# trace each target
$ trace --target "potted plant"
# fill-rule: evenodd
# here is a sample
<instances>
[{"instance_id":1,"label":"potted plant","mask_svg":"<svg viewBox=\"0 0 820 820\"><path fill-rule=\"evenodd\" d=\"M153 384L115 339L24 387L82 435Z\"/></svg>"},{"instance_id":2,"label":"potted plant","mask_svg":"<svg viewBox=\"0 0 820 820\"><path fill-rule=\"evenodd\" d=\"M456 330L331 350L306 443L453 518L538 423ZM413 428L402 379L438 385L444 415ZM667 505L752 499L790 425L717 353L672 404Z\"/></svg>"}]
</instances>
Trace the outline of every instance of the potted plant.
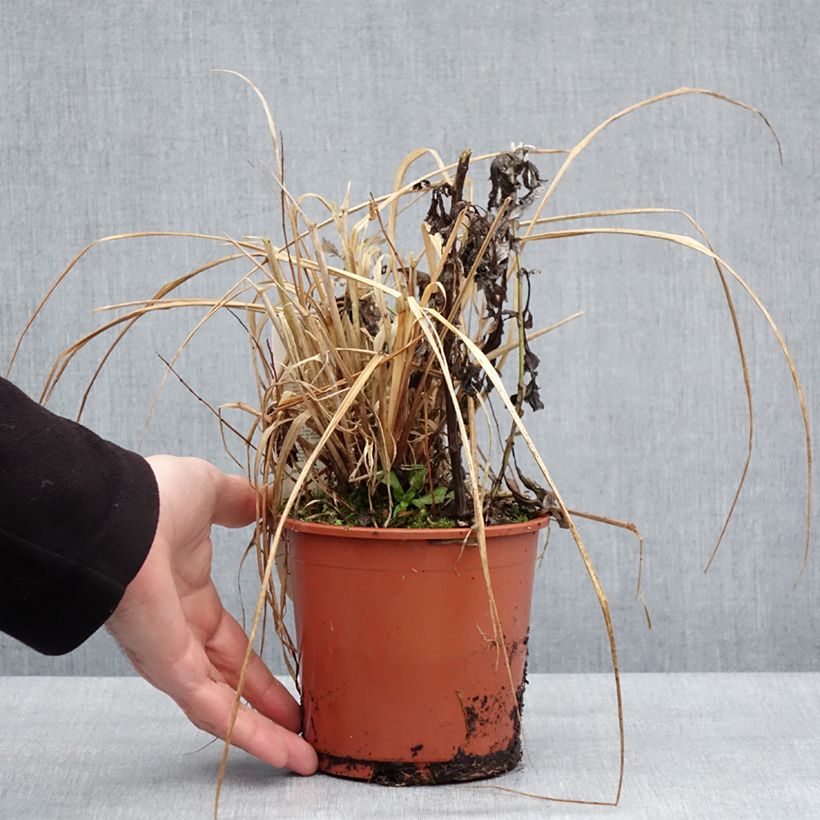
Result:
<instances>
[{"instance_id":1,"label":"potted plant","mask_svg":"<svg viewBox=\"0 0 820 820\"><path fill-rule=\"evenodd\" d=\"M375 202L351 225L348 207L328 208L336 236L331 240L306 221L298 200L284 205L297 242L310 242L310 252L280 252L265 240L263 268L272 274L259 297L261 323L252 313L248 327L258 359L258 383L271 417L260 423L265 444L256 451L254 473L269 490L270 529L262 535L265 559L278 551L280 594L269 588L277 629L290 651L293 674L301 683L305 737L318 749L322 771L381 783L414 784L470 780L507 772L521 759L520 726L531 593L538 530L560 511L552 494L524 475L515 461L516 428L506 431L498 467L479 464L476 414L497 386L470 354L471 345L486 362L514 354L519 367L514 412L541 407L537 381L538 360L528 345L530 272L519 265L512 277L519 219L542 185L538 171L523 148L497 155L491 167L493 183L486 209L475 205L467 192L470 151L463 152L450 179L414 181L406 193L425 202L422 255L404 258L397 248L397 215L402 193ZM283 621L288 592L292 594L297 634L291 638ZM269 321L285 355L277 363L266 343Z\"/></svg>"},{"instance_id":2,"label":"potted plant","mask_svg":"<svg viewBox=\"0 0 820 820\"><path fill-rule=\"evenodd\" d=\"M161 287L150 299L118 305L124 311L66 349L54 364L42 396L46 401L72 358L99 334L118 331L85 393L112 351L134 322L152 312L199 306L207 309L182 346L218 311L231 311L250 344L258 395L256 406L233 404L250 418L245 431L219 413L223 434L238 435L245 447L247 475L261 490L255 540L261 585L250 633L247 660L263 619L270 616L303 699L303 733L318 751L324 772L389 784L439 783L489 777L512 769L521 757L520 737L531 595L539 532L552 520L572 534L598 598L609 640L616 685L622 754L615 803L623 778L623 726L617 652L607 600L575 525L577 513L567 508L523 422L543 406L535 340L561 324L541 328L529 306L537 275L528 262L529 245L593 233L624 234L680 245L707 257L720 277L736 336L751 408L744 345L730 286L739 285L761 311L785 356L801 405L806 440L808 499L806 552L811 510L811 441L803 391L792 357L772 317L744 279L715 253L697 221L680 211L695 235L597 224L592 218L659 213L660 209L633 209L544 216L559 183L586 147L611 123L643 107L685 94L709 95L764 116L749 106L707 90L683 88L642 101L606 119L568 151L519 147L475 157L467 149L449 166L429 148L413 152L401 163L392 192L357 205L311 196L326 214L310 219L306 199L292 196L286 186L277 130L265 99L251 83L266 112L275 154L282 209L281 239L229 240L229 253ZM177 288L203 271L238 260L246 261L251 269L216 299L181 299ZM559 162L548 181L540 164L545 154ZM746 476L748 456L720 538L728 523ZM409 169L421 159L429 163L424 176L412 176ZM55 287L93 246L93 242L62 272ZM590 515L594 519L637 531L626 522ZM477 187L486 178L490 192L480 199ZM295 633L285 615L293 602Z\"/></svg>"}]
</instances>

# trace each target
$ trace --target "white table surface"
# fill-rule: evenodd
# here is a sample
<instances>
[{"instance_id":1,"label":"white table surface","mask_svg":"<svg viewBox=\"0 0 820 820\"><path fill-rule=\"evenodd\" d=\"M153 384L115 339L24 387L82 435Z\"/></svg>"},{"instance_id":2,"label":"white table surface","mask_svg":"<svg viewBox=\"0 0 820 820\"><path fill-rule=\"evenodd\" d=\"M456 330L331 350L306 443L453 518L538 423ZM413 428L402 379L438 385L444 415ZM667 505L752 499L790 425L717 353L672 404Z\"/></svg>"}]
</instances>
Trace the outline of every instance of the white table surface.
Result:
<instances>
[{"instance_id":1,"label":"white table surface","mask_svg":"<svg viewBox=\"0 0 820 820\"><path fill-rule=\"evenodd\" d=\"M623 677L626 726L626 779L619 808L547 803L471 784L393 789L318 775L307 779L272 770L240 751L231 752L220 810L221 818L443 818L562 817L651 818L820 818L820 674L631 674ZM0 734L0 818L11 820L62 818L208 818L211 814L220 743L200 748L209 738L194 728L168 699L137 678L0 677L3 730ZM612 800L617 776L617 737L612 678L607 675L532 675L525 703L525 761L518 771L485 783L561 797Z\"/></svg>"}]
</instances>

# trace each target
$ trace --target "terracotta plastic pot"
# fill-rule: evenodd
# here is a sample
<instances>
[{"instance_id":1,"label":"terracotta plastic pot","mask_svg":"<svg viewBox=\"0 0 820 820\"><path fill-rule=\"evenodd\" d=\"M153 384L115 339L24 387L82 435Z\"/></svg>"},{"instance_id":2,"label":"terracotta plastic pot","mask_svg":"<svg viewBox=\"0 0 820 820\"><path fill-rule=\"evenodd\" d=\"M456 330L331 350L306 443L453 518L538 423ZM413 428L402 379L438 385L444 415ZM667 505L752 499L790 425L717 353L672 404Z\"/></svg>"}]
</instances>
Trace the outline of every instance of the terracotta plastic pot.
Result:
<instances>
[{"instance_id":1,"label":"terracotta plastic pot","mask_svg":"<svg viewBox=\"0 0 820 820\"><path fill-rule=\"evenodd\" d=\"M494 642L488 599L476 540L463 529L429 530L346 528L289 520L286 537L288 582L293 596L302 691L304 736L318 751L321 771L340 776L397 785L455 782L495 776L514 768L521 758L520 717L524 691L528 631L538 533L548 519L490 527L487 536L492 585L506 641L513 680L512 690L503 657Z\"/></svg>"}]
</instances>

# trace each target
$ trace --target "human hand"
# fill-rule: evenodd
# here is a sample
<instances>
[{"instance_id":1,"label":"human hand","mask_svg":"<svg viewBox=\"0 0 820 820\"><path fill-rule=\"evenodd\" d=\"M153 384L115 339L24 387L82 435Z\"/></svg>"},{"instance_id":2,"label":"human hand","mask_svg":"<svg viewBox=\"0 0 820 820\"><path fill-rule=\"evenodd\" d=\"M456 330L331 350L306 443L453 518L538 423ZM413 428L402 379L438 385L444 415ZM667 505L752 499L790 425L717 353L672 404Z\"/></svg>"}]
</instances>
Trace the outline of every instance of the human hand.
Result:
<instances>
[{"instance_id":1,"label":"human hand","mask_svg":"<svg viewBox=\"0 0 820 820\"><path fill-rule=\"evenodd\" d=\"M141 676L176 702L195 726L225 739L248 640L240 625L223 607L211 578L212 546L210 535L212 523L234 528L247 525L256 518L255 493L245 479L224 474L211 464L200 459L154 456L147 459L156 476L160 498L159 518L154 541L142 568L127 588L124 597L106 625ZM317 770L317 755L311 746L297 734L300 728L300 706L254 652L248 668L242 694L255 709L240 705L230 742L271 765L309 776Z\"/></svg>"}]
</instances>

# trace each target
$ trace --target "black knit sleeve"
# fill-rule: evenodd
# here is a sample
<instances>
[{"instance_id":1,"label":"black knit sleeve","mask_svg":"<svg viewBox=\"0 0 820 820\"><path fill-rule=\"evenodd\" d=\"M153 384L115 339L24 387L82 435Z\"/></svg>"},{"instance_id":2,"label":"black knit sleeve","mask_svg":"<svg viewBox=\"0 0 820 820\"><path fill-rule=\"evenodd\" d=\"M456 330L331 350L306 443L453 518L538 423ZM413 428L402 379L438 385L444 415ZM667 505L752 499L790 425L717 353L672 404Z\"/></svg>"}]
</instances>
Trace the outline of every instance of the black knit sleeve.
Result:
<instances>
[{"instance_id":1,"label":"black knit sleeve","mask_svg":"<svg viewBox=\"0 0 820 820\"><path fill-rule=\"evenodd\" d=\"M127 586L141 567L153 540L159 512L158 490L151 466L140 456L104 440L82 426L52 413L34 402L9 382L0 378L0 630L43 653L55 655L72 651L98 629L115 609Z\"/></svg>"}]
</instances>

